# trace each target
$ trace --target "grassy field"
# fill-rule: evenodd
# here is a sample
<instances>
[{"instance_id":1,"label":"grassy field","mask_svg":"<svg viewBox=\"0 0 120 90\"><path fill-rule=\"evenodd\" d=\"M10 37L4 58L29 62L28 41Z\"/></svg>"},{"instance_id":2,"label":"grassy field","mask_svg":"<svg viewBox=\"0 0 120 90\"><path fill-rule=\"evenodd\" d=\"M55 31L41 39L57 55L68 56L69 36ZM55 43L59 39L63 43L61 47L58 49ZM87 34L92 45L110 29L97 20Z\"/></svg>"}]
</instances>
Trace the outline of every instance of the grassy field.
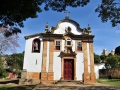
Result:
<instances>
[{"instance_id":1,"label":"grassy field","mask_svg":"<svg viewBox=\"0 0 120 90\"><path fill-rule=\"evenodd\" d=\"M97 81L100 83L107 84L113 86L120 86L120 79L110 79L112 80L106 79L98 79Z\"/></svg>"},{"instance_id":2,"label":"grassy field","mask_svg":"<svg viewBox=\"0 0 120 90\"><path fill-rule=\"evenodd\" d=\"M36 85L31 85L19 86L15 86L7 85L3 85L5 86L0 86L0 90L33 90L34 89Z\"/></svg>"}]
</instances>

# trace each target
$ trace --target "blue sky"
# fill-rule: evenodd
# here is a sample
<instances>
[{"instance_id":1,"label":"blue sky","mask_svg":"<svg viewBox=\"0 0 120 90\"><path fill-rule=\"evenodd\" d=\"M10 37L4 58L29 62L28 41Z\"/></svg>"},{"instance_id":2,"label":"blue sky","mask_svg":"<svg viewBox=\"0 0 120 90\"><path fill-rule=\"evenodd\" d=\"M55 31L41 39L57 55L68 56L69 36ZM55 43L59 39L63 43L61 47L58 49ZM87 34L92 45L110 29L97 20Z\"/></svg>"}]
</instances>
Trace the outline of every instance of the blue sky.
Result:
<instances>
[{"instance_id":1,"label":"blue sky","mask_svg":"<svg viewBox=\"0 0 120 90\"><path fill-rule=\"evenodd\" d=\"M83 28L87 28L88 24L90 24L93 36L94 35L95 35L94 42L94 51L95 53L100 55L102 53L103 49L108 49L106 50L110 51L114 49L118 46L120 45L120 25L116 26L117 27L112 27L110 22L104 23L102 23L100 18L98 18L98 13L95 13L95 8L100 4L101 0L91 0L91 1L88 5L84 7L74 8L67 7L67 9L70 13L69 15L70 19L74 20L79 23L80 27ZM32 34L43 32L45 32L45 26L48 21L49 26L56 26L59 21L65 18L66 14L63 12L56 12L51 10L47 11L44 11L44 10L40 13L38 13L38 18L31 19L31 18L26 20L24 23L24 28L22 28L22 34L19 34L20 37L18 42L20 45L19 49L18 47L17 49L17 53L23 52L25 49L25 41L24 36L26 36Z\"/></svg>"}]
</instances>

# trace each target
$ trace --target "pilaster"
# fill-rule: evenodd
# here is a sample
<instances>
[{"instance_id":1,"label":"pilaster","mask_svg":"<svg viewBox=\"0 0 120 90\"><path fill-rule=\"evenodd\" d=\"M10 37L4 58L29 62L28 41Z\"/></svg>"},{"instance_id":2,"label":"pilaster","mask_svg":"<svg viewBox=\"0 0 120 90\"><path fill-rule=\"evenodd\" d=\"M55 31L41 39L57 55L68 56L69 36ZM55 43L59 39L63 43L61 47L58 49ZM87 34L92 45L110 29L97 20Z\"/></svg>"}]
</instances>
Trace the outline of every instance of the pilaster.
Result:
<instances>
[{"instance_id":1,"label":"pilaster","mask_svg":"<svg viewBox=\"0 0 120 90\"><path fill-rule=\"evenodd\" d=\"M53 80L54 78L53 65L53 55L54 47L54 43L51 39L50 44L50 54L49 63L48 76L48 80Z\"/></svg>"},{"instance_id":2,"label":"pilaster","mask_svg":"<svg viewBox=\"0 0 120 90\"><path fill-rule=\"evenodd\" d=\"M43 55L42 62L42 66L41 79L42 81L46 81L47 79L46 64L47 54L47 41L45 41L47 40L43 41Z\"/></svg>"},{"instance_id":3,"label":"pilaster","mask_svg":"<svg viewBox=\"0 0 120 90\"><path fill-rule=\"evenodd\" d=\"M94 69L94 56L93 47L93 43L89 43L90 53L90 78L91 82L94 82L92 83L96 82L95 74Z\"/></svg>"},{"instance_id":4,"label":"pilaster","mask_svg":"<svg viewBox=\"0 0 120 90\"><path fill-rule=\"evenodd\" d=\"M88 61L87 48L87 43L85 42L82 43L83 48L84 58L84 70L83 79L84 83L86 83L90 81L90 76L88 70Z\"/></svg>"}]
</instances>

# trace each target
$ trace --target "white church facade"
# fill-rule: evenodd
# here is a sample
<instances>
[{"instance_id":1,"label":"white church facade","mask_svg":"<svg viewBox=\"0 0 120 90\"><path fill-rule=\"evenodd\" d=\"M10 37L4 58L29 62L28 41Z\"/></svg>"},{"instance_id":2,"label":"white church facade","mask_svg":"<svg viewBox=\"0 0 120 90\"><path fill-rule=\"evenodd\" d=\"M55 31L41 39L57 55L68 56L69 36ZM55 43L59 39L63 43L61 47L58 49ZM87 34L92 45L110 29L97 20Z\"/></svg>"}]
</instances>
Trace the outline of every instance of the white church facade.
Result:
<instances>
[{"instance_id":1,"label":"white church facade","mask_svg":"<svg viewBox=\"0 0 120 90\"><path fill-rule=\"evenodd\" d=\"M25 36L26 43L25 48L25 53L24 57L23 70L27 71L24 77L27 79L31 79L38 80L41 82L51 82L63 80L70 80L81 81L84 83L92 83L96 82L95 74L94 69L94 58L93 43L94 35L91 34L91 29L89 25L88 26L87 28L81 28L77 22L71 19L70 20L68 16L66 16L66 18L58 22L57 26L55 27L52 26L49 30L48 25L49 24L46 24L45 31L45 33L39 33L31 35Z\"/></svg>"}]
</instances>

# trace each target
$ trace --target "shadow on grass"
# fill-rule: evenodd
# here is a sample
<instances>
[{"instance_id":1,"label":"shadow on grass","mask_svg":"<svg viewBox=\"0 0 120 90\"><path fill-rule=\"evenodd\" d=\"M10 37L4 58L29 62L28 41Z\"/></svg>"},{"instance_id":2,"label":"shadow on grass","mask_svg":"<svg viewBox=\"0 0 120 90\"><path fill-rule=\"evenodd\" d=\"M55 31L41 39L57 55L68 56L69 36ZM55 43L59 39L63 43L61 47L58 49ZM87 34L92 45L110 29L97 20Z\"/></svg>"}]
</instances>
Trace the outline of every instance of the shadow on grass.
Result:
<instances>
[{"instance_id":1,"label":"shadow on grass","mask_svg":"<svg viewBox=\"0 0 120 90\"><path fill-rule=\"evenodd\" d=\"M120 79L113 79L109 80L108 78L108 81L113 82L120 82Z\"/></svg>"},{"instance_id":2,"label":"shadow on grass","mask_svg":"<svg viewBox=\"0 0 120 90\"><path fill-rule=\"evenodd\" d=\"M27 85L19 86L18 83L19 83L19 79L11 80L13 79L9 80L4 80L0 81L1 87L0 85L0 90L33 90L34 89L36 85Z\"/></svg>"},{"instance_id":3,"label":"shadow on grass","mask_svg":"<svg viewBox=\"0 0 120 90\"><path fill-rule=\"evenodd\" d=\"M96 81L101 82L120 82L120 79L99 79Z\"/></svg>"},{"instance_id":4,"label":"shadow on grass","mask_svg":"<svg viewBox=\"0 0 120 90\"><path fill-rule=\"evenodd\" d=\"M30 85L18 86L14 86L6 85L1 87L0 86L0 90L33 90L34 89L36 85Z\"/></svg>"},{"instance_id":5,"label":"shadow on grass","mask_svg":"<svg viewBox=\"0 0 120 90\"><path fill-rule=\"evenodd\" d=\"M18 84L19 82L19 80L17 79L15 80L8 80L0 81L0 84L6 84L11 83Z\"/></svg>"}]
</instances>

